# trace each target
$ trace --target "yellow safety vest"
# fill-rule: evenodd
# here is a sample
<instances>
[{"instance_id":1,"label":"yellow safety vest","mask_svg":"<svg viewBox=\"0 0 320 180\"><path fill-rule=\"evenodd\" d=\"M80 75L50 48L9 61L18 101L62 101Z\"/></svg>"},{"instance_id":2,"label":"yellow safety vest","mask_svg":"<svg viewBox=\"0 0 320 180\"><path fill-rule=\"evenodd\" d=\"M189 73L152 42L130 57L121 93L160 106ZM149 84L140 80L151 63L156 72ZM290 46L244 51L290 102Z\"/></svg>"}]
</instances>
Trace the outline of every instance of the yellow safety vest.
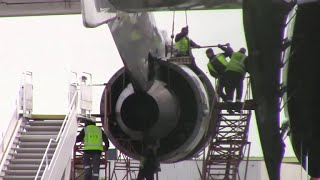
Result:
<instances>
[{"instance_id":1,"label":"yellow safety vest","mask_svg":"<svg viewBox=\"0 0 320 180\"><path fill-rule=\"evenodd\" d=\"M185 37L181 38L177 43L176 41L176 46L177 46L181 55L187 55L189 50L189 42L187 38Z\"/></svg>"},{"instance_id":2,"label":"yellow safety vest","mask_svg":"<svg viewBox=\"0 0 320 180\"><path fill-rule=\"evenodd\" d=\"M227 60L226 60L224 55L219 53L220 54L218 54L214 57L217 58L219 62L220 62L226 67L228 64ZM210 60L207 65L208 69L216 73L217 73L217 72L210 62Z\"/></svg>"},{"instance_id":3,"label":"yellow safety vest","mask_svg":"<svg viewBox=\"0 0 320 180\"><path fill-rule=\"evenodd\" d=\"M210 62L207 64L208 69L216 73L217 73L213 66L212 66Z\"/></svg>"},{"instance_id":4,"label":"yellow safety vest","mask_svg":"<svg viewBox=\"0 0 320 180\"><path fill-rule=\"evenodd\" d=\"M244 63L247 56L239 52L236 52L232 54L231 59L226 68L226 71L233 71L241 73L243 76L246 72L245 68L245 64Z\"/></svg>"},{"instance_id":5,"label":"yellow safety vest","mask_svg":"<svg viewBox=\"0 0 320 180\"><path fill-rule=\"evenodd\" d=\"M224 55L219 53L219 54L216 55L216 58L225 66L227 66L228 63L227 60L226 60Z\"/></svg>"},{"instance_id":6,"label":"yellow safety vest","mask_svg":"<svg viewBox=\"0 0 320 180\"><path fill-rule=\"evenodd\" d=\"M103 150L102 137L102 132L100 128L94 125L89 125L84 128L85 133L84 140L84 150Z\"/></svg>"}]
</instances>

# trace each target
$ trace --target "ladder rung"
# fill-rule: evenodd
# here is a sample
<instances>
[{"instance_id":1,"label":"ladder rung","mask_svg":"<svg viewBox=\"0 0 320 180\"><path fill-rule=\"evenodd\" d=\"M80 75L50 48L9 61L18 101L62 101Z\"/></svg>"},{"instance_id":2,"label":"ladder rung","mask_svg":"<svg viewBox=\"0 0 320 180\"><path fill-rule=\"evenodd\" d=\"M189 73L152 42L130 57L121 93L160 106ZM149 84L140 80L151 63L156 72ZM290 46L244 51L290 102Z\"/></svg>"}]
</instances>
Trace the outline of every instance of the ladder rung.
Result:
<instances>
[{"instance_id":1,"label":"ladder rung","mask_svg":"<svg viewBox=\"0 0 320 180\"><path fill-rule=\"evenodd\" d=\"M244 102L239 103L231 102L233 103L222 102L216 103L215 106L217 109L224 110L232 109L233 110L238 109L242 109L242 106L243 108L243 110L254 110L254 107L255 105L253 100L247 100ZM243 107L243 104L245 106ZM235 113L234 115L236 115Z\"/></svg>"}]
</instances>

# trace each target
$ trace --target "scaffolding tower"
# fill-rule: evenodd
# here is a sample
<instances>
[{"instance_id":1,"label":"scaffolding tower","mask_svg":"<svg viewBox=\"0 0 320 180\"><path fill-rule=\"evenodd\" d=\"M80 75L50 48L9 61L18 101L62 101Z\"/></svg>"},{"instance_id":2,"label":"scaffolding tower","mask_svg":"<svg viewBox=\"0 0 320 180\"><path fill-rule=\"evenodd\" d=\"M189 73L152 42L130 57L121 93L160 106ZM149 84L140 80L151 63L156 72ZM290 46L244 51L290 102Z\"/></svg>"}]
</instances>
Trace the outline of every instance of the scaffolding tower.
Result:
<instances>
[{"instance_id":1,"label":"scaffolding tower","mask_svg":"<svg viewBox=\"0 0 320 180\"><path fill-rule=\"evenodd\" d=\"M244 158L246 151L249 158L250 148L250 143L248 140L248 133L251 115L251 110L254 110L254 105L253 100L250 99L250 88L248 82L247 92L246 97L244 102L227 103L221 102L216 103L215 107L218 111L218 116L217 120L216 133L211 139L204 153L202 176L204 180L210 179L219 180L232 180L241 179L239 173L239 166L241 162ZM240 109L240 114L231 114L226 111L235 110ZM244 180L246 177L246 172L245 174Z\"/></svg>"},{"instance_id":2,"label":"scaffolding tower","mask_svg":"<svg viewBox=\"0 0 320 180\"><path fill-rule=\"evenodd\" d=\"M112 172L111 179L115 179L118 180L117 172L118 172L122 171L124 175L123 174L122 180L132 180L136 179L139 171L139 167L140 163L138 160L135 160L127 156L121 152L119 152L119 154L114 164L114 167ZM118 175L120 174L119 172ZM120 180L120 177L119 178Z\"/></svg>"}]
</instances>

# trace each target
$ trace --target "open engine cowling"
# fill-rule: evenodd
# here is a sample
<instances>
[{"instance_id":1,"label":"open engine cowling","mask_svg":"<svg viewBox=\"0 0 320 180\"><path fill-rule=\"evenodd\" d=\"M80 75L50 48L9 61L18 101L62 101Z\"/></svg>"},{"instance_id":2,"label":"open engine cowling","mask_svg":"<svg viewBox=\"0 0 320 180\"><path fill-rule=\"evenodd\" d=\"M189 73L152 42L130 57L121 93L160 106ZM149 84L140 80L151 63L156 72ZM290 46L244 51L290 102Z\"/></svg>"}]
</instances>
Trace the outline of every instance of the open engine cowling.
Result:
<instances>
[{"instance_id":1,"label":"open engine cowling","mask_svg":"<svg viewBox=\"0 0 320 180\"><path fill-rule=\"evenodd\" d=\"M110 140L115 146L119 150L132 158L139 159L142 151L142 135L147 132L155 138L159 140L160 146L158 153L158 157L160 161L170 163L188 159L194 156L202 149L209 138L215 132L216 116L217 114L213 108L213 102L216 102L213 88L210 81L202 71L198 69L194 71L187 66L183 65L177 65L161 60L156 60L155 65L155 73L153 83L150 89L146 92L135 92L129 77L124 68L120 69L109 81L111 88L106 88L102 96L100 110L102 115L106 115L107 109L105 92L110 93L110 99L108 99L111 113L104 120L104 127Z\"/></svg>"}]
</instances>

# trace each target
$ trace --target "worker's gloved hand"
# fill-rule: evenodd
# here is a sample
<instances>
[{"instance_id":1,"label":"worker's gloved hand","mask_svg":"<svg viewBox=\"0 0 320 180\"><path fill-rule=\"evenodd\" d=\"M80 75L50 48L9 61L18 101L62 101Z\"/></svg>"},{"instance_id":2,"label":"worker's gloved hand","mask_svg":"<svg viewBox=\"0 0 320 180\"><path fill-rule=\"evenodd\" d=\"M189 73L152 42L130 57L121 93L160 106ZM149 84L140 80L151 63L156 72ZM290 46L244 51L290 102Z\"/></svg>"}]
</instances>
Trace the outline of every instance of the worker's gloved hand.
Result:
<instances>
[{"instance_id":1,"label":"worker's gloved hand","mask_svg":"<svg viewBox=\"0 0 320 180\"><path fill-rule=\"evenodd\" d=\"M230 43L228 43L225 45L229 47L230 45Z\"/></svg>"},{"instance_id":2,"label":"worker's gloved hand","mask_svg":"<svg viewBox=\"0 0 320 180\"><path fill-rule=\"evenodd\" d=\"M221 48L223 46L220 44L218 44L218 47Z\"/></svg>"}]
</instances>

